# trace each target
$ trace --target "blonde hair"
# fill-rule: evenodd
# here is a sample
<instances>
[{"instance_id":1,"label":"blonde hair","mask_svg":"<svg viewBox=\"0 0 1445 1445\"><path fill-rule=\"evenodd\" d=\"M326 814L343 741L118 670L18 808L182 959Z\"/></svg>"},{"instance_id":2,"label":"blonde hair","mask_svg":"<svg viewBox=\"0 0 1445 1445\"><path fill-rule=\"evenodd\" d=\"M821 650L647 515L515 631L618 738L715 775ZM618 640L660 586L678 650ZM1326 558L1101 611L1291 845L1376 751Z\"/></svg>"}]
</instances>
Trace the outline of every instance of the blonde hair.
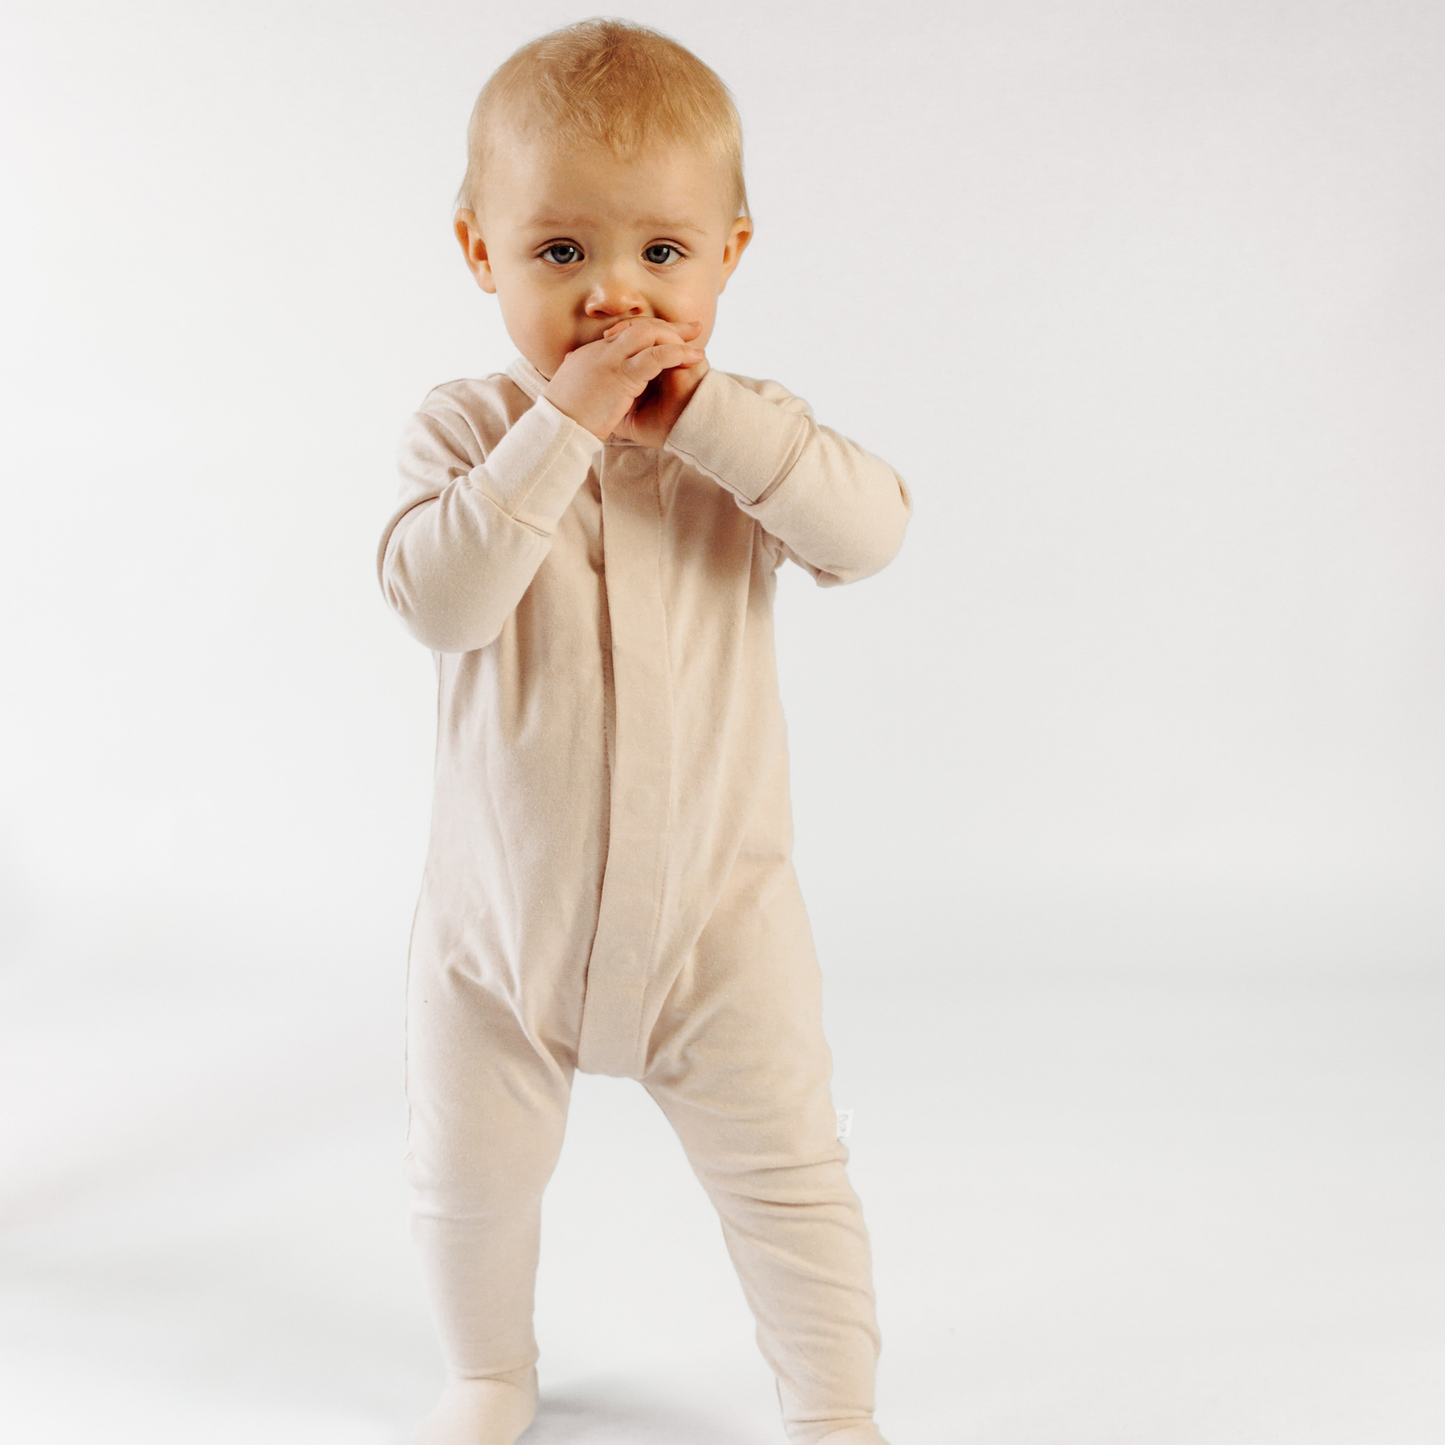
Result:
<instances>
[{"instance_id":1,"label":"blonde hair","mask_svg":"<svg viewBox=\"0 0 1445 1445\"><path fill-rule=\"evenodd\" d=\"M467 128L467 169L454 206L479 212L484 170L494 136L503 123L560 144L602 145L621 157L632 157L656 142L690 144L721 164L732 186L736 216L749 214L743 176L741 124L730 92L714 71L684 47L654 29L616 19L590 19L555 30L519 48L492 74L476 100Z\"/></svg>"}]
</instances>

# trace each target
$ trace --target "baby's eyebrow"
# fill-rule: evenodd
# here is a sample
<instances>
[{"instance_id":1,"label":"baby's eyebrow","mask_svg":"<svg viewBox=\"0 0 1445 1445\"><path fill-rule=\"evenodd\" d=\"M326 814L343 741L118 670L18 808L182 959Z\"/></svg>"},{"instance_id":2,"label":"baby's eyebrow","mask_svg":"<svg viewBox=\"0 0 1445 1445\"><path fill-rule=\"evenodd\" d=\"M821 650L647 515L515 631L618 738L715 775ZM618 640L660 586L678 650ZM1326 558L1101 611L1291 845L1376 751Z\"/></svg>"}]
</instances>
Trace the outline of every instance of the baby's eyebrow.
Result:
<instances>
[{"instance_id":1,"label":"baby's eyebrow","mask_svg":"<svg viewBox=\"0 0 1445 1445\"><path fill-rule=\"evenodd\" d=\"M637 221L638 227L651 230L676 232L689 231L700 234L704 232L706 228L688 219L677 217L670 218L644 217Z\"/></svg>"},{"instance_id":2,"label":"baby's eyebrow","mask_svg":"<svg viewBox=\"0 0 1445 1445\"><path fill-rule=\"evenodd\" d=\"M636 218L634 223L639 230L677 233L688 232L698 235L706 235L706 228L689 219L680 217L659 217L649 216ZM596 224L595 218L539 215L529 219L528 226L532 228L551 230L582 229Z\"/></svg>"}]
</instances>

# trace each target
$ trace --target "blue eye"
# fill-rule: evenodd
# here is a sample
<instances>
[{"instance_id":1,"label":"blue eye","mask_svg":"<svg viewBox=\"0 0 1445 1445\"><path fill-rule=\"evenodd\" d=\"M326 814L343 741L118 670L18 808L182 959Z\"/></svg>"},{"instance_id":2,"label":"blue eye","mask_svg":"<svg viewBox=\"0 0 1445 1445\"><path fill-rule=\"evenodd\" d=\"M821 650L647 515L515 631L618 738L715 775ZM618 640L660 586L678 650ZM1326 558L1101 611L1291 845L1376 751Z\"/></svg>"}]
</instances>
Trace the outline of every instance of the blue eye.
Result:
<instances>
[{"instance_id":1,"label":"blue eye","mask_svg":"<svg viewBox=\"0 0 1445 1445\"><path fill-rule=\"evenodd\" d=\"M676 254L677 248L669 244L657 243L646 248L643 253L644 259L651 264L660 265L666 265L671 257Z\"/></svg>"},{"instance_id":2,"label":"blue eye","mask_svg":"<svg viewBox=\"0 0 1445 1445\"><path fill-rule=\"evenodd\" d=\"M544 249L543 257L559 265L570 265L581 257L581 249L571 243L555 243Z\"/></svg>"}]
</instances>

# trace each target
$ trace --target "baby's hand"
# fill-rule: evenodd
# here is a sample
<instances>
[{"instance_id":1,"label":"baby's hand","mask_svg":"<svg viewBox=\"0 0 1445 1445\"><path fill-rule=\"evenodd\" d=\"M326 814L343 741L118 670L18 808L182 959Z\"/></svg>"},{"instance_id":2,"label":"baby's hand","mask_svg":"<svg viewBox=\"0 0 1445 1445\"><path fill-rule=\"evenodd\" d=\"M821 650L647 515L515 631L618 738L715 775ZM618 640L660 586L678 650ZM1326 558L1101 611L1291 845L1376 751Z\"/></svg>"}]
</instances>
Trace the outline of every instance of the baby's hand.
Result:
<instances>
[{"instance_id":1,"label":"baby's hand","mask_svg":"<svg viewBox=\"0 0 1445 1445\"><path fill-rule=\"evenodd\" d=\"M707 368L704 350L687 343L702 331L698 322L667 322L652 318L624 318L608 328L603 337L567 354L543 393L556 407L603 440L613 434L650 446L660 446Z\"/></svg>"}]
</instances>

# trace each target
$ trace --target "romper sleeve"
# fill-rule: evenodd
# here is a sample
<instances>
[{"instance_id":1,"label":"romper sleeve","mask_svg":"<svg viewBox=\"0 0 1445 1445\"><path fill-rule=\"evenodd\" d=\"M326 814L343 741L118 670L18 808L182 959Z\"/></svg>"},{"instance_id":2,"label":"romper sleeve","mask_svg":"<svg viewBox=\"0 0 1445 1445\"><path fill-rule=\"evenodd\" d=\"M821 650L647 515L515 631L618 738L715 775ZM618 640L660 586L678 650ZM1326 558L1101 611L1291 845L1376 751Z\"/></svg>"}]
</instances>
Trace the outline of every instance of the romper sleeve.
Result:
<instances>
[{"instance_id":1,"label":"romper sleeve","mask_svg":"<svg viewBox=\"0 0 1445 1445\"><path fill-rule=\"evenodd\" d=\"M886 463L828 427L817 424L807 403L773 381L751 382L711 369L693 394L665 444L733 494L739 506L780 543L782 552L810 572L821 587L859 580L880 571L898 551L911 513L911 495L901 477Z\"/></svg>"},{"instance_id":2,"label":"romper sleeve","mask_svg":"<svg viewBox=\"0 0 1445 1445\"><path fill-rule=\"evenodd\" d=\"M541 397L488 449L454 403L439 390L429 394L405 428L398 452L400 500L384 530L377 554L378 577L386 599L416 639L436 652L463 652L485 647L497 637L550 550L555 530L603 443Z\"/></svg>"}]
</instances>

